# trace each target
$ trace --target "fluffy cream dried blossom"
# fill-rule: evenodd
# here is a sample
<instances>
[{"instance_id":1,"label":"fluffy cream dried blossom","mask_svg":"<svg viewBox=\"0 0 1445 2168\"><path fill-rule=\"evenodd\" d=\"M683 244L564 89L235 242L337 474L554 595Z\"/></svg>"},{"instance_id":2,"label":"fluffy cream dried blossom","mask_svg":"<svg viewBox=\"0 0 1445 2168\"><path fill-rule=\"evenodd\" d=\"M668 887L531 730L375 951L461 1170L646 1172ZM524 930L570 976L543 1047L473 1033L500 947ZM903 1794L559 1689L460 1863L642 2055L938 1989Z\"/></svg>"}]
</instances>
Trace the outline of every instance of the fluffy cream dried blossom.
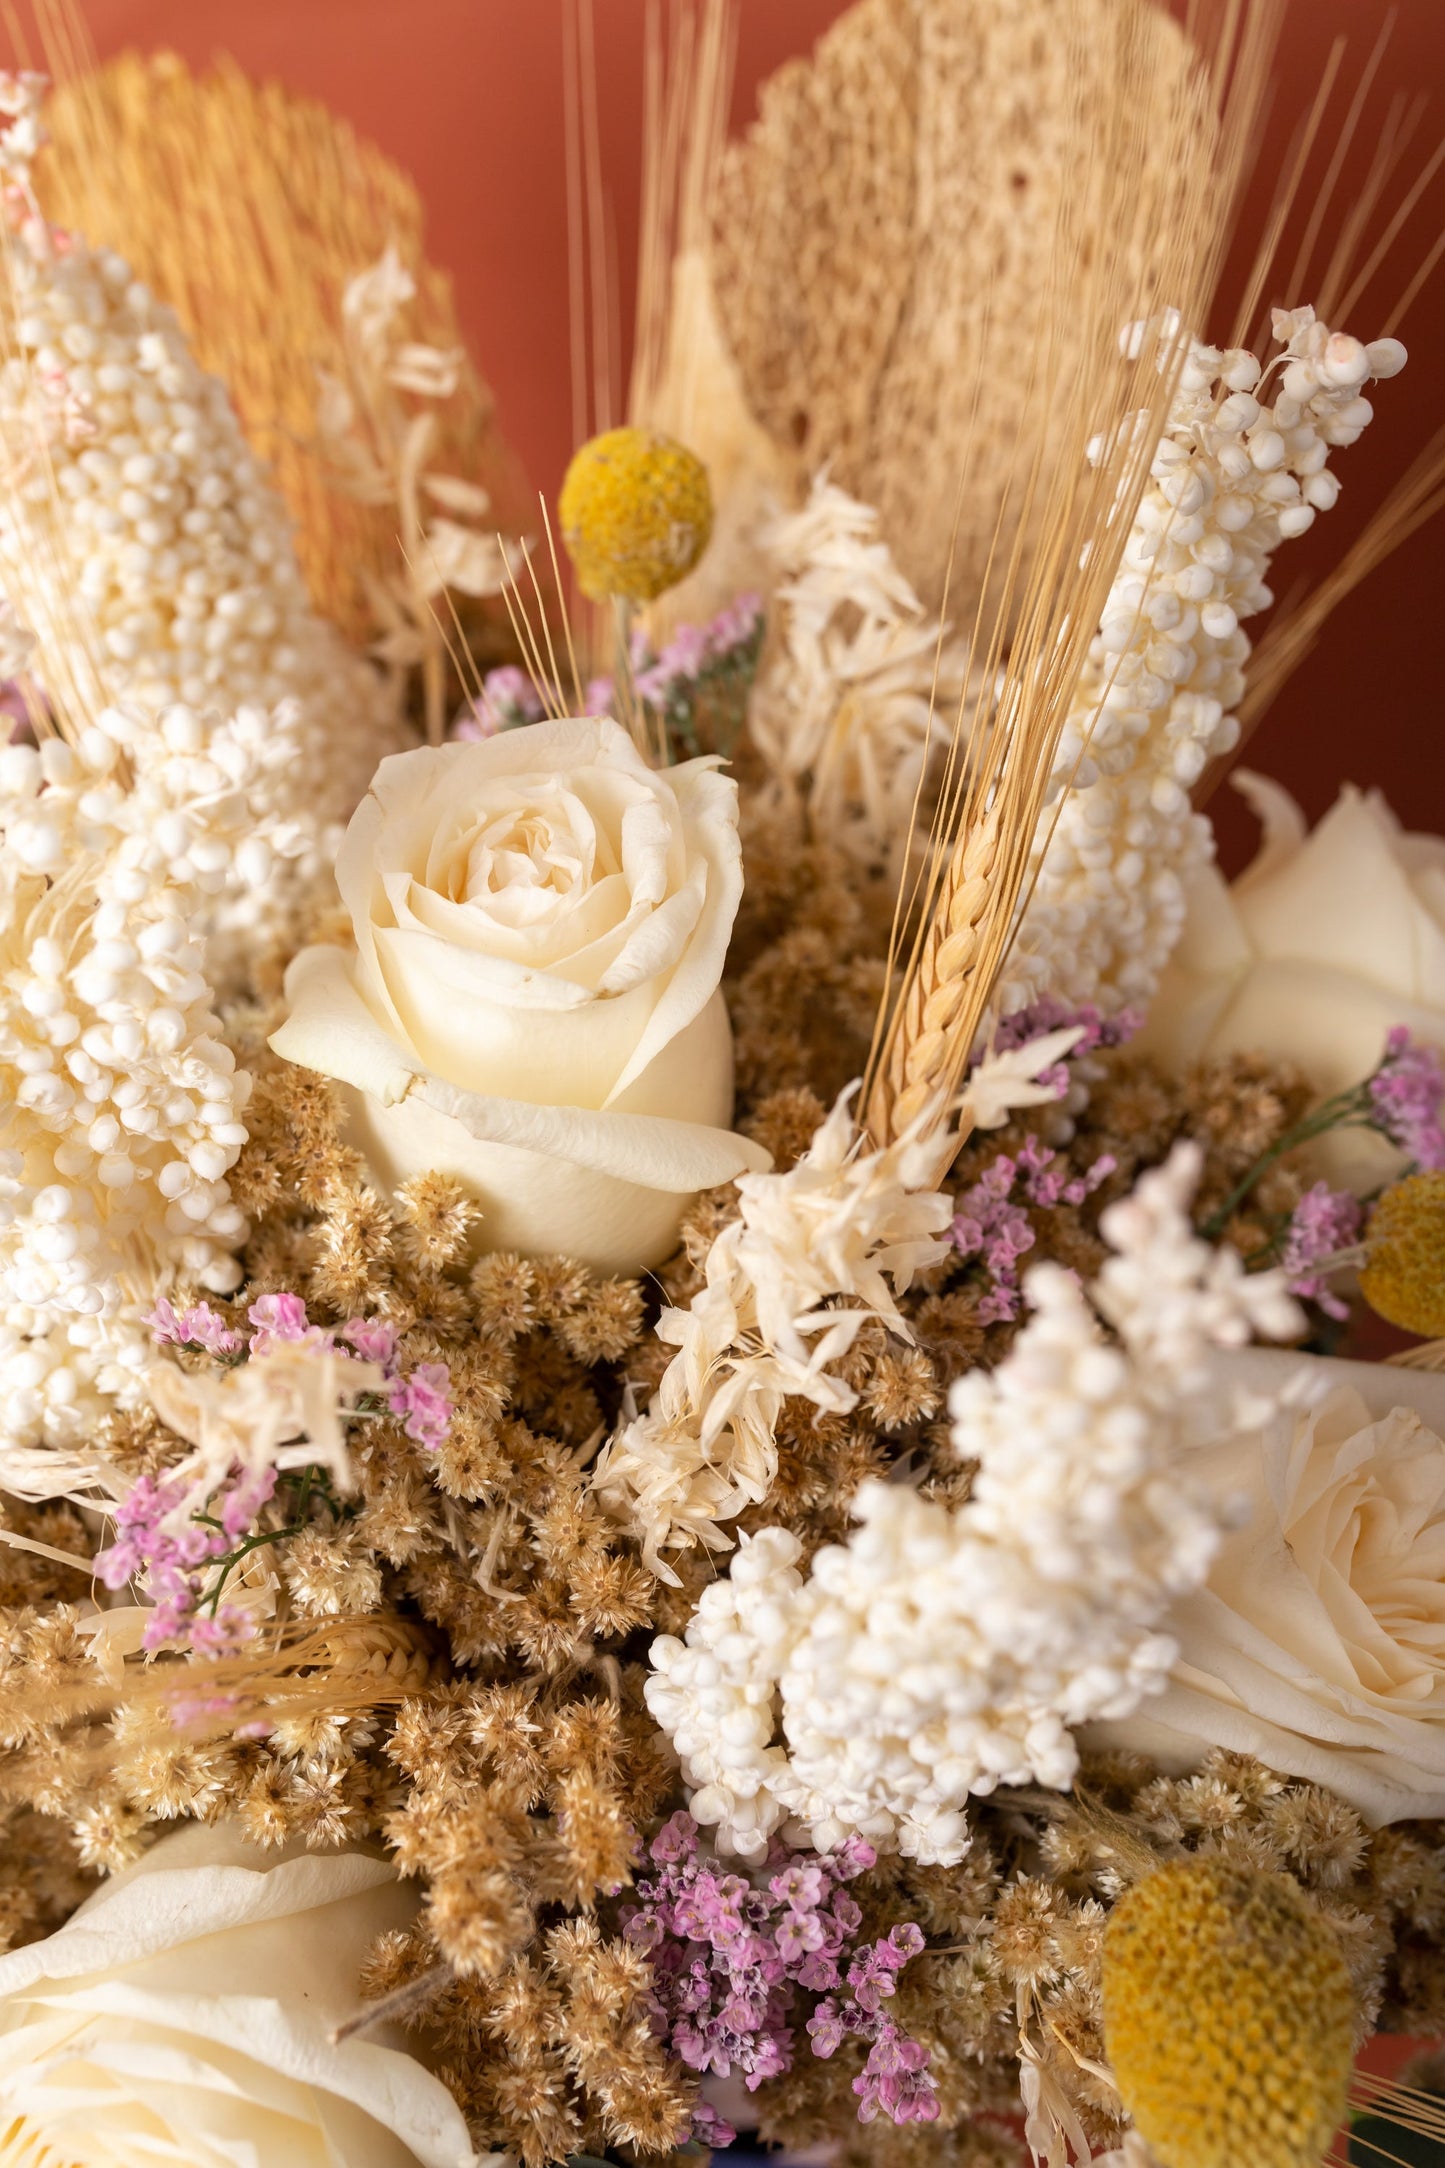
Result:
<instances>
[{"instance_id":1,"label":"fluffy cream dried blossom","mask_svg":"<svg viewBox=\"0 0 1445 2168\"><path fill-rule=\"evenodd\" d=\"M0 584L37 641L33 672L51 695L90 713L114 701L154 720L177 702L208 718L251 711L261 767L250 845L237 877L221 889L209 914L241 963L286 936L327 873L342 827L382 756L401 742L398 693L310 606L284 507L247 443L224 386L196 365L173 313L150 294L118 256L48 226L30 195L29 159L39 135L38 78L7 80L21 106L0 150L16 230L6 254L3 306L5 360L0 369L0 448L5 486L0 509Z\"/></svg>"},{"instance_id":2,"label":"fluffy cream dried blossom","mask_svg":"<svg viewBox=\"0 0 1445 2168\"><path fill-rule=\"evenodd\" d=\"M193 1501L209 1496L236 1466L252 1475L270 1467L283 1473L314 1465L324 1467L338 1491L355 1489L343 1418L367 1392L379 1392L385 1380L380 1366L359 1360L324 1340L278 1341L234 1368L184 1371L171 1362L155 1362L145 1375L146 1396L163 1422L194 1450L168 1474L168 1482L186 1485L186 1499L176 1512L188 1512Z\"/></svg>"},{"instance_id":3,"label":"fluffy cream dried blossom","mask_svg":"<svg viewBox=\"0 0 1445 2168\"><path fill-rule=\"evenodd\" d=\"M719 1525L766 1497L777 1468L776 1424L785 1395L800 1395L824 1413L843 1414L856 1405L858 1393L827 1367L848 1351L865 1323L876 1318L907 1343L914 1333L895 1303L919 1272L944 1258L952 1202L935 1190L938 1142L924 1142L921 1124L883 1151L866 1150L857 1137L850 1091L842 1095L801 1159L788 1171L739 1177L740 1216L724 1228L708 1250L705 1283L687 1310L664 1309L656 1331L677 1349L647 1410L626 1422L599 1459L596 1486L606 1507L641 1537L648 1565L669 1582L678 1578L659 1553L677 1547L727 1548L732 1540Z\"/></svg>"},{"instance_id":4,"label":"fluffy cream dried blossom","mask_svg":"<svg viewBox=\"0 0 1445 2168\"><path fill-rule=\"evenodd\" d=\"M866 863L896 852L909 832L915 794L931 753L947 746L967 680L966 649L922 605L878 534L878 514L829 480L825 471L814 482L805 506L769 522L760 534L777 628L750 704L750 733L785 789L804 793L816 831Z\"/></svg>"},{"instance_id":5,"label":"fluffy cream dried blossom","mask_svg":"<svg viewBox=\"0 0 1445 2168\"><path fill-rule=\"evenodd\" d=\"M1006 1013L1042 992L1112 1008L1148 1001L1183 927L1188 878L1213 852L1209 821L1191 810L1190 793L1211 760L1233 749L1250 642L1241 624L1272 601L1266 581L1273 552L1334 504L1340 485L1327 466L1331 450L1354 443L1373 416L1362 386L1403 367L1405 350L1392 338L1365 344L1327 328L1305 307L1273 313L1278 352L1263 368L1254 354L1189 342L1175 399L1054 767L1051 795L1068 790L1062 808L1045 813L1035 849L1036 879L1000 1004ZM1157 338L1161 369L1176 359L1183 328L1173 317L1125 331L1125 351Z\"/></svg>"},{"instance_id":6,"label":"fluffy cream dried blossom","mask_svg":"<svg viewBox=\"0 0 1445 2168\"><path fill-rule=\"evenodd\" d=\"M768 1527L743 1546L728 1578L703 1592L684 1640L665 1635L654 1642L647 1705L678 1750L696 1819L715 1826L720 1847L759 1858L776 1828L826 1851L851 1830L924 1861L956 1861L967 1847L964 1801L1001 1783L1068 1786L1078 1765L1070 1728L1106 1711L1130 1709L1163 1684L1177 1651L1157 1627L1172 1598L1204 1581L1219 1537L1217 1507L1188 1481L1189 1449L1232 1428L1237 1410L1210 1385L1209 1350L1298 1328L1280 1274L1246 1275L1237 1256L1195 1238L1187 1210L1200 1172L1198 1148L1183 1147L1102 1219L1113 1253L1087 1295L1073 1275L1049 1263L1028 1276L1034 1316L997 1370L968 1372L951 1390L955 1450L975 1468L970 1500L954 1513L901 1483L865 1482L856 1500L857 1532L817 1554L807 1581L797 1571L802 1547L790 1532Z\"/></svg>"},{"instance_id":7,"label":"fluffy cream dried blossom","mask_svg":"<svg viewBox=\"0 0 1445 2168\"><path fill-rule=\"evenodd\" d=\"M191 710L174 706L160 722L107 708L74 747L56 738L0 750L0 1061L7 1133L0 1168L0 1440L7 1449L72 1444L92 1429L107 1399L131 1404L147 1353L137 1317L158 1286L179 1273L224 1293L240 1280L233 1252L247 1228L226 1181L246 1135L243 1119L250 1082L221 1038L195 922L246 856L257 772L242 729L203 725ZM31 1469L20 1488L35 1496Z\"/></svg>"}]
</instances>

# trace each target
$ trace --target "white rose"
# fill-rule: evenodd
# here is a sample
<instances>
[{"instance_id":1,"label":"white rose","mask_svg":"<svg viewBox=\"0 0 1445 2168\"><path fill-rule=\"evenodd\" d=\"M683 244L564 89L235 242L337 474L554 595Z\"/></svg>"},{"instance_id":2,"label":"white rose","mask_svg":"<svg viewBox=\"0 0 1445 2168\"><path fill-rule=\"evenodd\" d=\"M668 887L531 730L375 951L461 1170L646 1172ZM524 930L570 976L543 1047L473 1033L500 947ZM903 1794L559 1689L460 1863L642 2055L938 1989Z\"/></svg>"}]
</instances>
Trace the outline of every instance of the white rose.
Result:
<instances>
[{"instance_id":1,"label":"white rose","mask_svg":"<svg viewBox=\"0 0 1445 2168\"><path fill-rule=\"evenodd\" d=\"M1414 1038L1445 1049L1445 839L1404 832L1379 794L1348 787L1311 834L1295 801L1275 784L1243 770L1233 778L1263 822L1263 845L1253 864L1230 886L1211 865L1191 884L1185 930L1157 993L1138 1044L1172 1068L1200 1058L1255 1052L1296 1064L1323 1095L1363 1080L1379 1062L1391 1026L1406 1025ZM1401 1170L1401 1157L1383 1138L1358 1130L1335 1134L1317 1148L1323 1171L1363 1192Z\"/></svg>"},{"instance_id":2,"label":"white rose","mask_svg":"<svg viewBox=\"0 0 1445 2168\"><path fill-rule=\"evenodd\" d=\"M603 1271L636 1271L667 1256L691 1195L771 1162L759 1148L732 1133L732 1035L719 983L742 884L735 786L709 757L653 772L615 721L588 718L542 722L479 742L416 750L384 760L341 848L336 877L356 935L356 957L329 946L304 950L287 972L288 1019L270 1043L284 1057L337 1079L348 1090L354 1142L386 1185L432 1169L458 1177L482 1201L488 1247L571 1254Z\"/></svg>"},{"instance_id":3,"label":"white rose","mask_svg":"<svg viewBox=\"0 0 1445 2168\"><path fill-rule=\"evenodd\" d=\"M1284 1352L1254 1350L1217 1358L1226 1379L1251 1393L1289 1390L1294 1404L1192 1461L1222 1500L1248 1500L1248 1521L1225 1539L1205 1588L1175 1604L1165 1624L1181 1652L1163 1692L1127 1721L1091 1727L1084 1737L1137 1750L1171 1771L1193 1767L1208 1744L1250 1754L1282 1773L1320 1783L1354 1804L1371 1824L1445 1814L1445 1377L1374 1364L1304 1359Z\"/></svg>"},{"instance_id":4,"label":"white rose","mask_svg":"<svg viewBox=\"0 0 1445 2168\"><path fill-rule=\"evenodd\" d=\"M248 2162L288 2168L463 2168L475 2159L463 2118L447 2090L412 2056L385 2041L384 2029L332 2046L329 2031L357 2008L359 1967L376 1934L409 1923L417 1901L384 1862L362 1855L266 1856L222 1830L190 1825L100 1888L55 1935L0 1958L0 2123L5 2161L64 2162L67 2168L237 2168Z\"/></svg>"}]
</instances>

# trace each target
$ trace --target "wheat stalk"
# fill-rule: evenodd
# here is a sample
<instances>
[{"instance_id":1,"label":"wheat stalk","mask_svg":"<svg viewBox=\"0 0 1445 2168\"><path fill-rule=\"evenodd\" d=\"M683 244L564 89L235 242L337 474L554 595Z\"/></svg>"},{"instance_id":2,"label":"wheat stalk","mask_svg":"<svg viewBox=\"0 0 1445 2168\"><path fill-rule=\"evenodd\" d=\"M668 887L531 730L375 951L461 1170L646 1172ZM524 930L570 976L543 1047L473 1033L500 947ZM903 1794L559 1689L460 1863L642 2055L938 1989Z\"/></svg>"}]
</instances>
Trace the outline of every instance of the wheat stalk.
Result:
<instances>
[{"instance_id":1,"label":"wheat stalk","mask_svg":"<svg viewBox=\"0 0 1445 2168\"><path fill-rule=\"evenodd\" d=\"M953 855L916 969L909 977L900 1007L899 1027L891 1042L886 1070L870 1100L870 1122L895 1136L914 1122L936 1096L966 997L976 978L988 930L991 902L996 892L1000 841L998 808L991 808L967 831Z\"/></svg>"}]
</instances>

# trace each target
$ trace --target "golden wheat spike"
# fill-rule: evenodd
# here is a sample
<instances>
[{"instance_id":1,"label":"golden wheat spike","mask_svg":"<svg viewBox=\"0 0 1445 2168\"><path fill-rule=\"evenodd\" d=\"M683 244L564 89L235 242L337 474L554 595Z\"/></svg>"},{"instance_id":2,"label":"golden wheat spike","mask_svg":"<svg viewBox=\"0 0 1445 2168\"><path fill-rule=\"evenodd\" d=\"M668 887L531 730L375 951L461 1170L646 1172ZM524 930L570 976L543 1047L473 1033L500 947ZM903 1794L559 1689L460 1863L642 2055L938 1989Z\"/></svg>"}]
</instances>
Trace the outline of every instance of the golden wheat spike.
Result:
<instances>
[{"instance_id":1,"label":"golden wheat spike","mask_svg":"<svg viewBox=\"0 0 1445 2168\"><path fill-rule=\"evenodd\" d=\"M1059 205L1026 343L1030 372L1018 389L1019 428L1003 475L994 539L980 570L972 650L980 681L995 688L982 713L959 717L924 877L902 898L894 957L902 962L902 984L872 1061L865 1102L870 1132L885 1142L932 1106L939 1115L959 1085L1014 929L1055 754L1166 416L1184 349L1181 336L1163 368L1152 337L1121 359L1117 337L1121 324L1177 307L1187 327L1200 321L1219 270L1242 152L1258 92L1265 11L1253 10L1223 116L1202 57L1186 78L1157 71L1152 10L1131 0L1111 14L1105 46L1089 0L1069 0L1054 22L1072 46L1090 42L1092 71L1112 77L1111 94L1099 105L1080 95L1050 116L1075 185ZM1106 448L1092 467L1086 449L1097 434ZM976 366L999 366L985 344Z\"/></svg>"},{"instance_id":2,"label":"golden wheat spike","mask_svg":"<svg viewBox=\"0 0 1445 2168\"><path fill-rule=\"evenodd\" d=\"M300 560L317 607L355 638L372 631L366 582L396 567L395 515L359 503L331 487L315 442L321 370L341 375L340 303L347 282L393 246L417 283L416 338L448 350L461 344L449 278L424 259L422 205L413 184L391 161L325 107L272 84L254 84L226 57L199 78L173 53L144 58L131 53L59 86L46 109L51 141L37 164L37 184L48 215L123 255L140 277L177 311L199 361L227 384L249 438L271 465L295 520ZM510 488L503 455L490 433L491 398L470 372L441 415L438 468Z\"/></svg>"}]
</instances>

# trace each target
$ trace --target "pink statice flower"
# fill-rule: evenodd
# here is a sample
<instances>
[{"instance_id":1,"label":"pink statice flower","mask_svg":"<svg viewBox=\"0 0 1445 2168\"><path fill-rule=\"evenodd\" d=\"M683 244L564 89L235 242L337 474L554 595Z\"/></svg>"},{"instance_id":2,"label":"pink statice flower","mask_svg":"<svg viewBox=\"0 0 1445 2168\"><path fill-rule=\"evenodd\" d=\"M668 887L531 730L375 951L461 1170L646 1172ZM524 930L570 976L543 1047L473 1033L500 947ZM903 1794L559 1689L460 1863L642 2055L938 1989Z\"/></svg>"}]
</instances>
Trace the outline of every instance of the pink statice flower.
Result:
<instances>
[{"instance_id":1,"label":"pink statice flower","mask_svg":"<svg viewBox=\"0 0 1445 2168\"><path fill-rule=\"evenodd\" d=\"M483 740L502 731L539 721L546 712L543 701L529 674L514 666L501 666L488 672L477 695L466 703L454 721L450 733L453 739L464 742Z\"/></svg>"},{"instance_id":2,"label":"pink statice flower","mask_svg":"<svg viewBox=\"0 0 1445 2168\"><path fill-rule=\"evenodd\" d=\"M198 1346L217 1356L226 1356L240 1351L243 1345L242 1337L230 1328L222 1317L202 1301L178 1313L168 1299L160 1297L144 1320L157 1343Z\"/></svg>"},{"instance_id":3,"label":"pink statice flower","mask_svg":"<svg viewBox=\"0 0 1445 2168\"><path fill-rule=\"evenodd\" d=\"M1098 1051L1120 1047L1136 1034L1142 1023L1142 1011L1127 1008L1108 1018L1092 1003L1073 1006L1047 994L1035 1002L1003 1018L988 1037L979 1041L973 1056L975 1064L990 1053L996 1055L1015 1050L1061 1029L1080 1028L1081 1036L1062 1060L1039 1074L1037 1081L1053 1088L1058 1097L1064 1097L1070 1086L1069 1065Z\"/></svg>"},{"instance_id":4,"label":"pink statice flower","mask_svg":"<svg viewBox=\"0 0 1445 2168\"><path fill-rule=\"evenodd\" d=\"M190 1646L193 1651L204 1656L219 1657L239 1654L255 1633L255 1621L243 1608L235 1605L221 1605L213 1616L197 1616L192 1620L190 1630Z\"/></svg>"},{"instance_id":5,"label":"pink statice flower","mask_svg":"<svg viewBox=\"0 0 1445 2168\"><path fill-rule=\"evenodd\" d=\"M1341 1321L1348 1319L1348 1305L1331 1290L1327 1276L1330 1261L1352 1248L1360 1236L1362 1217L1360 1202L1348 1191L1333 1191L1325 1181L1316 1182L1299 1200L1285 1230L1280 1249L1280 1263L1289 1276L1289 1291L1301 1299L1314 1301L1328 1316Z\"/></svg>"},{"instance_id":6,"label":"pink statice flower","mask_svg":"<svg viewBox=\"0 0 1445 2168\"><path fill-rule=\"evenodd\" d=\"M275 1491L276 1471L270 1467L255 1471L237 1469L210 1498L205 1521L187 1511L188 1495L184 1483L141 1477L115 1511L115 1541L96 1555L96 1574L107 1588L118 1591L134 1580L141 1582L152 1603L143 1634L143 1645L148 1651L176 1641L204 1647L217 1622L202 1620L200 1609L213 1568L251 1531L260 1512Z\"/></svg>"},{"instance_id":7,"label":"pink statice flower","mask_svg":"<svg viewBox=\"0 0 1445 2168\"><path fill-rule=\"evenodd\" d=\"M311 1328L304 1300L294 1293L284 1291L261 1296L250 1305L247 1314L254 1329L249 1342L250 1352L254 1355L263 1354L276 1344L304 1342L315 1329Z\"/></svg>"},{"instance_id":8,"label":"pink statice flower","mask_svg":"<svg viewBox=\"0 0 1445 2168\"><path fill-rule=\"evenodd\" d=\"M427 1450L434 1451L446 1440L453 1412L449 1369L445 1363L423 1363L407 1374L393 1377L387 1385L387 1398L392 1414L402 1419L406 1434Z\"/></svg>"},{"instance_id":9,"label":"pink statice flower","mask_svg":"<svg viewBox=\"0 0 1445 2168\"><path fill-rule=\"evenodd\" d=\"M863 1913L842 1886L874 1863L873 1849L855 1837L831 1855L794 1855L776 1842L768 1855L769 1878L759 1887L742 1875L726 1873L700 1849L698 1826L687 1813L677 1813L648 1847L652 1869L636 1886L641 1903L625 1916L625 1934L650 1959L653 1975L653 2024L688 2068L720 2076L741 2075L749 2091L789 2069L804 2039L817 2057L830 2057L850 2038L869 2048L862 2076L855 2083L864 2122L884 2112L897 2122L932 2119L939 2110L925 2048L903 2035L881 2008L894 1991L897 1974L925 1946L921 1929L909 1922L872 1944L856 1940ZM693 2134L714 2144L730 2141L733 2131L708 2109L694 2111Z\"/></svg>"},{"instance_id":10,"label":"pink statice flower","mask_svg":"<svg viewBox=\"0 0 1445 2168\"><path fill-rule=\"evenodd\" d=\"M1442 1103L1445 1099L1445 1075L1439 1053L1432 1047L1415 1044L1407 1028L1400 1025L1389 1031L1384 1058L1365 1086L1371 1124L1398 1146L1419 1170L1437 1171L1445 1167L1445 1132L1441 1120Z\"/></svg>"},{"instance_id":11,"label":"pink statice flower","mask_svg":"<svg viewBox=\"0 0 1445 2168\"><path fill-rule=\"evenodd\" d=\"M358 1318L350 1319L341 1329L340 1336L362 1360L374 1363L388 1371L393 1367L396 1353L397 1333L395 1325L385 1320Z\"/></svg>"},{"instance_id":12,"label":"pink statice flower","mask_svg":"<svg viewBox=\"0 0 1445 2168\"><path fill-rule=\"evenodd\" d=\"M1020 1259L1033 1247L1037 1236L1024 1206L1049 1207L1080 1204L1116 1169L1113 1155L1101 1154L1084 1174L1074 1175L1054 1149L1030 1135L1015 1154L1000 1153L974 1184L957 1198L951 1236L962 1258L979 1262L988 1281L977 1311L980 1324L1010 1321L1018 1315L1021 1301Z\"/></svg>"}]
</instances>

